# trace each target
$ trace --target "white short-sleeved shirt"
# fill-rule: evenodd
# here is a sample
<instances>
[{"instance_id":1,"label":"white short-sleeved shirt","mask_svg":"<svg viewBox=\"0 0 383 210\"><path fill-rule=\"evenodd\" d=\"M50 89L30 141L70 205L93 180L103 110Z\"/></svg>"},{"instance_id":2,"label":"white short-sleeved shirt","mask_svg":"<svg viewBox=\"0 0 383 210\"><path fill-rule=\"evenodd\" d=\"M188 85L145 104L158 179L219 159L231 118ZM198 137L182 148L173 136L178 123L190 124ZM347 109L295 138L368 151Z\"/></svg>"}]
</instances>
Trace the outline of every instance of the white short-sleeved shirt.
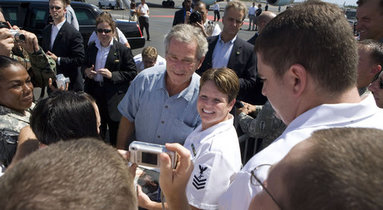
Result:
<instances>
[{"instance_id":1,"label":"white short-sleeved shirt","mask_svg":"<svg viewBox=\"0 0 383 210\"><path fill-rule=\"evenodd\" d=\"M142 54L136 54L138 55L134 56L134 60L136 65L137 70L137 74L138 73L145 69L144 64L142 60ZM166 63L166 60L162 57L159 55L157 55L157 59L155 65L153 66L160 66L164 65L165 67Z\"/></svg>"},{"instance_id":2,"label":"white short-sleeved shirt","mask_svg":"<svg viewBox=\"0 0 383 210\"><path fill-rule=\"evenodd\" d=\"M148 14L149 8L146 3L144 4L142 6L142 4L138 6L138 10L140 11L141 16L148 17L150 16Z\"/></svg>"},{"instance_id":3,"label":"white short-sleeved shirt","mask_svg":"<svg viewBox=\"0 0 383 210\"><path fill-rule=\"evenodd\" d=\"M299 116L291 122L281 136L270 145L252 157L237 175L227 191L219 198L219 209L230 209L247 210L252 199L262 188L253 186L250 182L251 172L254 168L262 164L274 164L281 160L289 152L292 147L311 136L312 132L317 130L335 127L361 127L383 129L383 110L377 107L373 97L370 95L359 103L325 104L316 107L307 111ZM257 174L261 181L266 179L266 174Z\"/></svg>"},{"instance_id":4,"label":"white short-sleeved shirt","mask_svg":"<svg viewBox=\"0 0 383 210\"><path fill-rule=\"evenodd\" d=\"M202 126L198 126L187 138L184 145L191 152L194 165L193 171L187 185L186 194L190 205L191 205L200 209L218 209L218 199L223 192L228 188L232 177L239 171L242 165L239 144L237 134L233 125L233 116L230 116L229 120L224 121L205 130L201 130Z\"/></svg>"},{"instance_id":5,"label":"white short-sleeved shirt","mask_svg":"<svg viewBox=\"0 0 383 210\"><path fill-rule=\"evenodd\" d=\"M126 37L125 36L120 30L120 29L116 27L117 37L118 35L118 41L123 44L125 45L128 42ZM88 41L88 46L91 42L95 42L93 41L98 40L98 38L95 31L93 31Z\"/></svg>"}]
</instances>

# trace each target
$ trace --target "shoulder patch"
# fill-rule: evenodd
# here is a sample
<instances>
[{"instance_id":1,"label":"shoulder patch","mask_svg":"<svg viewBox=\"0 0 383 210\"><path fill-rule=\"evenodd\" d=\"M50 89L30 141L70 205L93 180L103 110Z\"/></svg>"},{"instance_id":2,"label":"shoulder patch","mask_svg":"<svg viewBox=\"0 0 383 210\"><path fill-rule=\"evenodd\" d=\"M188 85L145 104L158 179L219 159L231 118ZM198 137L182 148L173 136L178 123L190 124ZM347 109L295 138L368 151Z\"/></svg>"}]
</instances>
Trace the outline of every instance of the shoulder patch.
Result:
<instances>
[{"instance_id":1,"label":"shoulder patch","mask_svg":"<svg viewBox=\"0 0 383 210\"><path fill-rule=\"evenodd\" d=\"M201 165L199 165L199 169L200 171L199 176L194 175L193 177L193 181L192 183L193 185L197 190L204 189L206 184L207 179L205 178L203 173L205 172L208 167L204 167Z\"/></svg>"}]
</instances>

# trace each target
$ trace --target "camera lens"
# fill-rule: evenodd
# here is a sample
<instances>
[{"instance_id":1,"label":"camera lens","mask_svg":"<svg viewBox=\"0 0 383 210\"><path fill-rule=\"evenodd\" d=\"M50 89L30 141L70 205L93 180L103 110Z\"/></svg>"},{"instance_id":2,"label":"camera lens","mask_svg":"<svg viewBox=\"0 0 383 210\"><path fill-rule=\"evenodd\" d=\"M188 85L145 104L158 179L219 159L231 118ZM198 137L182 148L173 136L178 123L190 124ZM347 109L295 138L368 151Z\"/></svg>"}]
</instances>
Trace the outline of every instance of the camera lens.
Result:
<instances>
[{"instance_id":1,"label":"camera lens","mask_svg":"<svg viewBox=\"0 0 383 210\"><path fill-rule=\"evenodd\" d=\"M201 14L197 11L195 11L191 13L190 18L190 24L197 23L197 22L201 23L202 19L202 18Z\"/></svg>"}]
</instances>

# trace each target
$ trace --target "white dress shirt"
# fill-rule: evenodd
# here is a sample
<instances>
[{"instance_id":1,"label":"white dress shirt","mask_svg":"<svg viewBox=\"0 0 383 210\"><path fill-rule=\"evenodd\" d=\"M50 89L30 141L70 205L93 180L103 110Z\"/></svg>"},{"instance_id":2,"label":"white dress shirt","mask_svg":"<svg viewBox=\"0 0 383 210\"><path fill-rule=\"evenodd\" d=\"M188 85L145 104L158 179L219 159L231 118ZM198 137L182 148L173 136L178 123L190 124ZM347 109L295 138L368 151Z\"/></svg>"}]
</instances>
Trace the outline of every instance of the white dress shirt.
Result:
<instances>
[{"instance_id":1,"label":"white dress shirt","mask_svg":"<svg viewBox=\"0 0 383 210\"><path fill-rule=\"evenodd\" d=\"M226 192L219 198L219 209L223 209L228 210L232 209L241 210L247 210L253 197L262 190L261 187L252 185L250 181L251 175L251 171L256 167L263 164L274 164L283 159L292 147L311 136L312 133L317 130L338 127L359 127L383 129L383 110L378 108L375 103L373 96L370 95L359 103L324 104L311 109L305 112L292 121L280 137L267 147L252 157L237 175ZM256 171L256 176L263 181L267 178L267 174L262 171L262 175Z\"/></svg>"},{"instance_id":2,"label":"white dress shirt","mask_svg":"<svg viewBox=\"0 0 383 210\"><path fill-rule=\"evenodd\" d=\"M102 68L105 68L106 59L107 59L110 49L113 44L113 38L111 41L108 47L103 47L98 39L95 42L96 46L98 49L95 65L95 71L97 71ZM98 73L94 78L94 80L99 82L103 82L103 77L102 75Z\"/></svg>"}]
</instances>

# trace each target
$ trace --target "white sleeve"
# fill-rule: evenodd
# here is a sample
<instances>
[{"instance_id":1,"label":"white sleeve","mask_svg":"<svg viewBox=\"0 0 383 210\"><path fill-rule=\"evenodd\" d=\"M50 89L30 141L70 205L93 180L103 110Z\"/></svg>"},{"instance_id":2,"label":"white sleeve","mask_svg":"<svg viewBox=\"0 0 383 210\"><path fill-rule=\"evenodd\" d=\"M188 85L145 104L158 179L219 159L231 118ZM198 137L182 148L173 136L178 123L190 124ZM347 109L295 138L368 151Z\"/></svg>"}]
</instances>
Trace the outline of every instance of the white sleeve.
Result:
<instances>
[{"instance_id":1,"label":"white sleeve","mask_svg":"<svg viewBox=\"0 0 383 210\"><path fill-rule=\"evenodd\" d=\"M233 168L229 164L225 157L222 153L218 152L209 152L197 157L194 162L194 168L188 183L186 191L186 194L190 205L200 209L218 209L218 198L226 191L229 186L230 178L235 172Z\"/></svg>"},{"instance_id":2,"label":"white sleeve","mask_svg":"<svg viewBox=\"0 0 383 210\"><path fill-rule=\"evenodd\" d=\"M218 24L215 24L215 26L213 32L211 36L215 36L220 34L221 32L221 30Z\"/></svg>"},{"instance_id":3,"label":"white sleeve","mask_svg":"<svg viewBox=\"0 0 383 210\"><path fill-rule=\"evenodd\" d=\"M120 43L124 44L124 45L128 42L126 37L125 36L120 30L120 29L116 27L117 33L119 40Z\"/></svg>"},{"instance_id":4,"label":"white sleeve","mask_svg":"<svg viewBox=\"0 0 383 210\"><path fill-rule=\"evenodd\" d=\"M97 39L97 36L94 30L90 37L87 44L89 47L89 44Z\"/></svg>"}]
</instances>

